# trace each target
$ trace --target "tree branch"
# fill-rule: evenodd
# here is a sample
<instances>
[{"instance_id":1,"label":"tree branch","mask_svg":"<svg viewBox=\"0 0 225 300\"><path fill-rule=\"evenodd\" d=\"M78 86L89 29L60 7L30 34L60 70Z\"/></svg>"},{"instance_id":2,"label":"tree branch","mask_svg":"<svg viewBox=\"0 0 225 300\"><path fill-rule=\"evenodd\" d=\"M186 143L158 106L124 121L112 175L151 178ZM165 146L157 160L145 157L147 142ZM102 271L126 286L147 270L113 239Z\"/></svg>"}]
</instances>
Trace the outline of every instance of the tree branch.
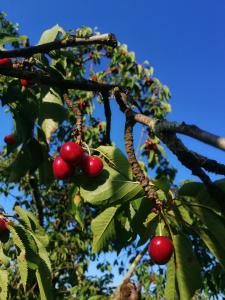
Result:
<instances>
[{"instance_id":1,"label":"tree branch","mask_svg":"<svg viewBox=\"0 0 225 300\"><path fill-rule=\"evenodd\" d=\"M106 127L105 140L104 142L109 145L111 145L111 140L110 136L111 130L111 110L109 100L109 92L104 92L106 93L102 93L103 100L104 106L104 111L106 119Z\"/></svg>"},{"instance_id":2,"label":"tree branch","mask_svg":"<svg viewBox=\"0 0 225 300\"><path fill-rule=\"evenodd\" d=\"M76 120L76 126L72 133L72 134L76 136L76 141L79 145L81 143L82 139L82 116L81 112L79 108L74 106L73 103L68 94L68 92L65 92L63 96L66 103L69 109L74 113Z\"/></svg>"},{"instance_id":3,"label":"tree branch","mask_svg":"<svg viewBox=\"0 0 225 300\"><path fill-rule=\"evenodd\" d=\"M37 216L38 219L41 226L43 226L44 217L43 216L43 206L42 201L40 197L38 189L37 180L34 174L29 174L29 181L30 189L32 197L33 202L36 208Z\"/></svg>"},{"instance_id":4,"label":"tree branch","mask_svg":"<svg viewBox=\"0 0 225 300\"><path fill-rule=\"evenodd\" d=\"M123 292L123 288L121 288L124 284L124 289L128 290L129 293L129 285L127 288L127 286L129 283L130 278L136 270L137 266L147 251L148 247L148 244L136 257L132 263L129 269L125 275L122 281L118 287L116 289L111 297L111 300L122 300L124 299L122 294ZM138 300L138 294L136 290L136 300ZM129 300L129 298L127 299Z\"/></svg>"},{"instance_id":5,"label":"tree branch","mask_svg":"<svg viewBox=\"0 0 225 300\"><path fill-rule=\"evenodd\" d=\"M9 76L21 79L25 79L29 80L33 82L39 83L50 86L54 86L59 87L63 89L77 89L87 91L99 92L104 91L108 91L114 88L115 86L113 85L101 83L95 82L97 81L85 80L80 81L74 80L69 80L58 78L54 78L47 74L39 71L32 71L20 70L13 68L8 68L1 66L0 67L0 74L2 75Z\"/></svg>"},{"instance_id":6,"label":"tree branch","mask_svg":"<svg viewBox=\"0 0 225 300\"><path fill-rule=\"evenodd\" d=\"M111 34L104 34L92 36L84 38L73 36L71 36L63 40L59 40L39 45L24 48L5 51L0 51L0 58L26 57L29 57L37 53L47 53L53 50L69 47L76 46L91 45L98 44L105 45L113 47L117 47L117 42L116 38L114 34L110 33Z\"/></svg>"}]
</instances>

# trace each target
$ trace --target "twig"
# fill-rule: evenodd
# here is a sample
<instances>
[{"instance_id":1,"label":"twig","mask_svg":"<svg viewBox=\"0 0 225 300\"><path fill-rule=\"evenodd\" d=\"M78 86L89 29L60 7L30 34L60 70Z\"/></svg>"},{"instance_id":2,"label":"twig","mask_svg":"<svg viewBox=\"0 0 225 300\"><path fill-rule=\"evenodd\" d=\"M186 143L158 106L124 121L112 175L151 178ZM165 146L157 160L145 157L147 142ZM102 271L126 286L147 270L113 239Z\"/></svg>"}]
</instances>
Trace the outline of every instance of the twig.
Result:
<instances>
[{"instance_id":1,"label":"twig","mask_svg":"<svg viewBox=\"0 0 225 300\"><path fill-rule=\"evenodd\" d=\"M72 134L76 136L76 141L79 145L81 143L82 139L82 116L81 112L79 108L74 106L73 103L68 94L68 92L65 92L63 96L66 103L69 109L74 113L76 121L76 125L75 130L73 130Z\"/></svg>"},{"instance_id":2,"label":"twig","mask_svg":"<svg viewBox=\"0 0 225 300\"><path fill-rule=\"evenodd\" d=\"M104 106L104 111L106 119L106 127L105 140L105 144L111 145L111 140L110 136L111 128L111 110L109 100L109 92L104 92L106 93L102 93L103 100Z\"/></svg>"},{"instance_id":3,"label":"twig","mask_svg":"<svg viewBox=\"0 0 225 300\"><path fill-rule=\"evenodd\" d=\"M29 57L37 53L47 53L53 50L69 47L74 46L78 46L94 44L109 45L107 46L115 47L117 46L117 42L116 38L114 34L110 33L111 34L104 34L87 37L83 38L74 36L71 36L65 39L51 42L35 46L28 47L24 48L5 51L0 51L0 58L4 58L23 57Z\"/></svg>"},{"instance_id":4,"label":"twig","mask_svg":"<svg viewBox=\"0 0 225 300\"><path fill-rule=\"evenodd\" d=\"M32 197L32 199L37 211L37 215L40 225L43 226L44 217L43 216L43 206L42 201L39 194L37 180L34 174L29 174L29 181L30 189Z\"/></svg>"},{"instance_id":5,"label":"twig","mask_svg":"<svg viewBox=\"0 0 225 300\"><path fill-rule=\"evenodd\" d=\"M135 271L137 267L138 264L143 257L147 251L148 247L148 244L136 257L132 263L129 269L125 275L122 281L116 289L111 297L111 300L119 300L121 299L120 294L121 287L124 283L129 283L129 280L132 275Z\"/></svg>"}]
</instances>

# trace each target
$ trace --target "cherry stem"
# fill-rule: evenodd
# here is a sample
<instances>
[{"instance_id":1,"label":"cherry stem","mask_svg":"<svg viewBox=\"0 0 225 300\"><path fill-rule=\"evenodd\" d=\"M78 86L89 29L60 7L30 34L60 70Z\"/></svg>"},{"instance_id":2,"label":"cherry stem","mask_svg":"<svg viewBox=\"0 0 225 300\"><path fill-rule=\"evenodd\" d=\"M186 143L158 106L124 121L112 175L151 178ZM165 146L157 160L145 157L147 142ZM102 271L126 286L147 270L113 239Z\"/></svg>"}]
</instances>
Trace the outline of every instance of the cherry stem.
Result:
<instances>
[{"instance_id":1,"label":"cherry stem","mask_svg":"<svg viewBox=\"0 0 225 300\"><path fill-rule=\"evenodd\" d=\"M167 219L166 215L165 215L163 210L162 209L161 214L162 216L166 225L167 225L171 238L172 238L173 234L172 233L172 229Z\"/></svg>"},{"instance_id":2,"label":"cherry stem","mask_svg":"<svg viewBox=\"0 0 225 300\"><path fill-rule=\"evenodd\" d=\"M162 223L160 218L159 223L159 236L160 236L164 235L162 233Z\"/></svg>"},{"instance_id":3,"label":"cherry stem","mask_svg":"<svg viewBox=\"0 0 225 300\"><path fill-rule=\"evenodd\" d=\"M84 145L84 148L88 151L88 155L91 156L91 151L89 150L93 148L91 148L84 142L82 142L82 145Z\"/></svg>"}]
</instances>

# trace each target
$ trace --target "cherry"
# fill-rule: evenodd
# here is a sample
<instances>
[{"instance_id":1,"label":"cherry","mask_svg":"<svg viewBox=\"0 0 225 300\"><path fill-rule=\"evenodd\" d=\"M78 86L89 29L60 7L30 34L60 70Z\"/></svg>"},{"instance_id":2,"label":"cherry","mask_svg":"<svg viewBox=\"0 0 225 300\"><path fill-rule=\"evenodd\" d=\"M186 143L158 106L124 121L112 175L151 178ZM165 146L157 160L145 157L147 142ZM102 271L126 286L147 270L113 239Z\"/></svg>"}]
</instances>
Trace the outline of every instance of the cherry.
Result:
<instances>
[{"instance_id":1,"label":"cherry","mask_svg":"<svg viewBox=\"0 0 225 300\"><path fill-rule=\"evenodd\" d=\"M69 163L64 160L63 159L62 157L58 156L57 156L54 161L53 164L53 173L56 178L61 179L66 179L72 174L73 170L73 166L69 164Z\"/></svg>"},{"instance_id":2,"label":"cherry","mask_svg":"<svg viewBox=\"0 0 225 300\"><path fill-rule=\"evenodd\" d=\"M6 135L4 138L4 142L9 145L14 145L16 143L16 139L14 135L12 134L8 134L10 135Z\"/></svg>"},{"instance_id":3,"label":"cherry","mask_svg":"<svg viewBox=\"0 0 225 300\"><path fill-rule=\"evenodd\" d=\"M91 177L95 177L99 175L102 172L103 168L103 163L101 159L97 156L87 156L87 155L83 157L81 164L81 169L85 172L87 176Z\"/></svg>"},{"instance_id":4,"label":"cherry","mask_svg":"<svg viewBox=\"0 0 225 300\"><path fill-rule=\"evenodd\" d=\"M0 218L0 232L5 232L9 231L8 226L8 220L4 218Z\"/></svg>"},{"instance_id":5,"label":"cherry","mask_svg":"<svg viewBox=\"0 0 225 300\"><path fill-rule=\"evenodd\" d=\"M12 66L12 62L10 58L4 58L0 59L0 65L5 66L11 67Z\"/></svg>"},{"instance_id":6,"label":"cherry","mask_svg":"<svg viewBox=\"0 0 225 300\"><path fill-rule=\"evenodd\" d=\"M170 259L173 253L174 249L172 241L167 237L165 236L155 236L151 241L149 245L148 251L153 261L157 264L162 265L167 263Z\"/></svg>"},{"instance_id":7,"label":"cherry","mask_svg":"<svg viewBox=\"0 0 225 300\"><path fill-rule=\"evenodd\" d=\"M21 79L20 81L22 86L25 87L29 86L28 85L28 80L26 79Z\"/></svg>"},{"instance_id":8,"label":"cherry","mask_svg":"<svg viewBox=\"0 0 225 300\"><path fill-rule=\"evenodd\" d=\"M74 164L72 165L77 165L81 160L83 156L84 152L84 151L80 145L74 142L70 141L62 145L61 149L60 150L60 154L63 159L67 162Z\"/></svg>"},{"instance_id":9,"label":"cherry","mask_svg":"<svg viewBox=\"0 0 225 300\"><path fill-rule=\"evenodd\" d=\"M9 237L8 219L4 218L1 217L0 220L0 241L4 243L8 241Z\"/></svg>"}]
</instances>

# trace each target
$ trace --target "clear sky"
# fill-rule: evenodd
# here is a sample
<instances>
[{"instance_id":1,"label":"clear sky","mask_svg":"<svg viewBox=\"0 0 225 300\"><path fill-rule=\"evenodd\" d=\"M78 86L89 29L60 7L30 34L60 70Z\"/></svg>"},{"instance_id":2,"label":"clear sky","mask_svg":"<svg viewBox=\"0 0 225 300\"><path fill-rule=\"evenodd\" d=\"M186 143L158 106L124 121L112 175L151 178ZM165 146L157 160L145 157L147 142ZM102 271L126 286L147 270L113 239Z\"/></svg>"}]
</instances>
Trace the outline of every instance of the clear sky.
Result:
<instances>
[{"instance_id":1,"label":"clear sky","mask_svg":"<svg viewBox=\"0 0 225 300\"><path fill-rule=\"evenodd\" d=\"M115 1L90 0L82 1L66 0L10 1L2 0L1 5L1 10L7 12L10 20L19 23L21 33L29 36L32 44L36 44L42 32L57 23L65 29L71 29L84 25L98 28L100 32L114 32L120 42L128 44L130 50L135 51L137 59L141 64L147 58L155 68L155 76L170 87L172 94L171 101L173 112L167 117L171 120L184 121L195 124L209 131L225 136L224 124L225 96L225 41L224 37L225 27L225 4L224 0L211 1L207 0L191 0L187 1L177 0L156 0L145 0L139 1L131 0ZM194 142L190 139L185 139L190 147L225 163L224 153L203 144ZM1 120L0 135L1 142L6 133L12 129L11 120L2 116L2 111L0 115ZM178 180L190 177L190 172L186 170L169 154L171 161L179 167ZM122 129L121 138L115 137L117 144L122 147ZM122 126L121 120L117 120L118 126Z\"/></svg>"},{"instance_id":2,"label":"clear sky","mask_svg":"<svg viewBox=\"0 0 225 300\"><path fill-rule=\"evenodd\" d=\"M127 43L130 50L135 51L137 59L141 64L146 58L154 66L155 74L163 83L168 85L172 93L171 101L173 112L167 117L171 120L184 121L195 124L206 130L225 136L225 36L225 0L212 1L206 0L138 0L120 0L107 1L97 0L93 1L89 0L78 1L70 0L37 0L23 0L17 1L1 0L1 10L7 12L9 19L20 24L20 33L29 36L32 44L37 43L42 31L58 23L66 30L83 26L97 27L101 33L113 32L121 43ZM221 162L225 163L225 156L223 152L185 137L189 147ZM2 146L2 141L5 134L11 131L12 123L8 116L3 116L1 108L0 113L1 124L0 129L0 146ZM179 169L177 180L191 177L190 172L181 166L172 155L168 154L172 161ZM122 122L116 113L113 118L117 130L123 128ZM118 145L123 148L122 143L123 129L120 137L117 131L114 137Z\"/></svg>"}]
</instances>

